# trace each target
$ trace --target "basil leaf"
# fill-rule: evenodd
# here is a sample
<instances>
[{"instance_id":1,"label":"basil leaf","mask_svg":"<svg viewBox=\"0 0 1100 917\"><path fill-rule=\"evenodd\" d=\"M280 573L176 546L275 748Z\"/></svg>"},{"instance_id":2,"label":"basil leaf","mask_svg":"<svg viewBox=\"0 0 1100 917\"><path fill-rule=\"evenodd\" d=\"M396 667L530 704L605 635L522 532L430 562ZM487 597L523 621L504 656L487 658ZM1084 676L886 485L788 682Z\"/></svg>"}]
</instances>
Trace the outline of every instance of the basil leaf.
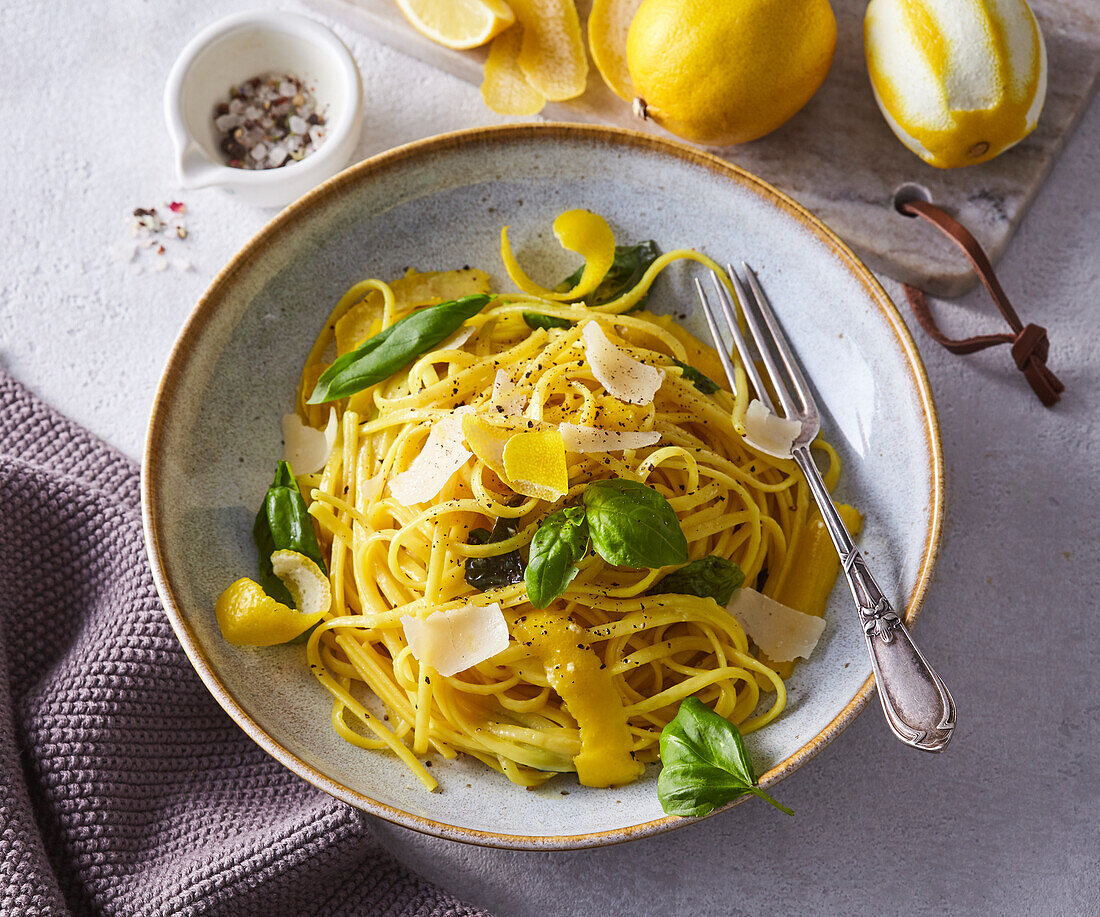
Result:
<instances>
[{"instance_id":1,"label":"basil leaf","mask_svg":"<svg viewBox=\"0 0 1100 917\"><path fill-rule=\"evenodd\" d=\"M616 246L614 259L611 267L595 291L584 298L588 306L597 306L613 300L637 284L648 268L661 253L655 241L650 240L633 246ZM556 288L556 292L565 292L576 286L582 276L584 267L582 266ZM649 296L648 291L630 311L636 311L642 308Z\"/></svg>"},{"instance_id":2,"label":"basil leaf","mask_svg":"<svg viewBox=\"0 0 1100 917\"><path fill-rule=\"evenodd\" d=\"M576 564L583 556L587 549L589 535L583 507L567 507L550 515L543 520L532 540L528 562L524 577L529 600L537 608L544 608L563 593L578 571Z\"/></svg>"},{"instance_id":3,"label":"basil leaf","mask_svg":"<svg viewBox=\"0 0 1100 917\"><path fill-rule=\"evenodd\" d=\"M522 313L525 323L532 329L562 329L571 327L572 323L570 320L541 313L529 312Z\"/></svg>"},{"instance_id":4,"label":"basil leaf","mask_svg":"<svg viewBox=\"0 0 1100 917\"><path fill-rule=\"evenodd\" d=\"M705 394L714 394L719 390L720 386L701 372L693 367L679 360L672 358L674 364L682 369L684 378L690 382L701 392Z\"/></svg>"},{"instance_id":5,"label":"basil leaf","mask_svg":"<svg viewBox=\"0 0 1100 917\"><path fill-rule=\"evenodd\" d=\"M287 589L273 572L270 555L277 550L293 550L313 560L323 572L327 572L315 531L304 500L288 462L280 461L277 465L274 479L266 494L253 526L253 538L257 547L260 582L267 595L293 608L293 601Z\"/></svg>"},{"instance_id":6,"label":"basil leaf","mask_svg":"<svg viewBox=\"0 0 1100 917\"><path fill-rule=\"evenodd\" d=\"M524 569L521 556L518 551L512 551L503 554L485 557L467 557L464 567L464 578L469 585L483 592L491 588L517 583L524 578ZM497 519L491 532L481 528L472 530L469 534L469 544L488 544L500 542L513 536L519 531L519 520L502 518Z\"/></svg>"},{"instance_id":7,"label":"basil leaf","mask_svg":"<svg viewBox=\"0 0 1100 917\"><path fill-rule=\"evenodd\" d=\"M794 813L757 786L757 777L737 727L693 697L688 697L681 704L676 716L662 731L660 741L662 768L658 780L658 798L666 814L690 817L706 815L718 807L746 794L755 794L790 816Z\"/></svg>"},{"instance_id":8,"label":"basil leaf","mask_svg":"<svg viewBox=\"0 0 1100 917\"><path fill-rule=\"evenodd\" d=\"M583 500L593 546L597 553L611 564L639 568L653 568L686 562L688 558L688 545L677 516L668 501L657 491L641 483L626 479L605 479L592 482L584 491Z\"/></svg>"},{"instance_id":9,"label":"basil leaf","mask_svg":"<svg viewBox=\"0 0 1100 917\"><path fill-rule=\"evenodd\" d=\"M679 594L713 598L719 605L724 606L728 604L735 590L739 589L744 583L745 575L738 565L723 557L711 555L693 561L664 577L648 590L648 595L661 594Z\"/></svg>"},{"instance_id":10,"label":"basil leaf","mask_svg":"<svg viewBox=\"0 0 1100 917\"><path fill-rule=\"evenodd\" d=\"M430 350L449 336L468 319L482 310L492 297L484 294L474 294L426 308L407 316L365 341L356 349L340 357L322 373L307 403L315 404L344 398L385 379L420 355Z\"/></svg>"}]
</instances>

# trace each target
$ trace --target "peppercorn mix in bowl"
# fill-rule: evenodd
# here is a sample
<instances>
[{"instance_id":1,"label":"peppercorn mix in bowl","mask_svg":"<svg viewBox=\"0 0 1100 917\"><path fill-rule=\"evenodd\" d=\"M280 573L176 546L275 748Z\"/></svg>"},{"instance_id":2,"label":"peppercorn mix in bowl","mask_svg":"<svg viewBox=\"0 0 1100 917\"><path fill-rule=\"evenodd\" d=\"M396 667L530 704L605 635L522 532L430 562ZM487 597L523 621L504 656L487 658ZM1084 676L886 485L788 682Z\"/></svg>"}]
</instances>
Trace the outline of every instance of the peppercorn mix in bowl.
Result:
<instances>
[{"instance_id":1,"label":"peppercorn mix in bowl","mask_svg":"<svg viewBox=\"0 0 1100 917\"><path fill-rule=\"evenodd\" d=\"M359 71L348 49L330 30L305 16L277 11L239 13L215 23L190 40L173 67L165 89L165 117L174 143L180 183L187 188L217 187L264 208L284 206L340 170L348 162L359 136L362 120L362 91Z\"/></svg>"}]
</instances>

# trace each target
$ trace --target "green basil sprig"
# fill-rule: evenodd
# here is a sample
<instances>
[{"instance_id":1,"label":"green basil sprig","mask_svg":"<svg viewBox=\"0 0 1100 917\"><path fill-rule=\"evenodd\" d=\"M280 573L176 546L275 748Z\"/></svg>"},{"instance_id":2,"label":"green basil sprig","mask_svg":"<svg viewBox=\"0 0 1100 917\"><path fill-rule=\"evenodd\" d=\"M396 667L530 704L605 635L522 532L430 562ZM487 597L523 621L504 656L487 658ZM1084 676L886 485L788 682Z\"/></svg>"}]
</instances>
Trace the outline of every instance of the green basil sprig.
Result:
<instances>
[{"instance_id":1,"label":"green basil sprig","mask_svg":"<svg viewBox=\"0 0 1100 917\"><path fill-rule=\"evenodd\" d=\"M584 491L583 500L592 543L595 551L609 563L634 568L652 568L685 563L688 558L688 545L678 519L667 499L654 489L630 479L605 479L592 482Z\"/></svg>"},{"instance_id":2,"label":"green basil sprig","mask_svg":"<svg viewBox=\"0 0 1100 917\"><path fill-rule=\"evenodd\" d=\"M340 357L320 376L308 403L316 404L347 397L385 379L447 338L467 320L482 310L492 297L485 294L474 294L420 310L402 319L365 341L354 350Z\"/></svg>"},{"instance_id":3,"label":"green basil sprig","mask_svg":"<svg viewBox=\"0 0 1100 917\"><path fill-rule=\"evenodd\" d=\"M720 386L704 374L690 365L676 359L672 357L672 362L677 366L681 368L683 372L683 378L690 382L701 392L705 394L714 394L719 390Z\"/></svg>"},{"instance_id":4,"label":"green basil sprig","mask_svg":"<svg viewBox=\"0 0 1100 917\"><path fill-rule=\"evenodd\" d=\"M646 485L628 479L608 479L592 482L585 490L581 506L567 507L543 519L532 541L524 579L529 599L536 607L544 608L561 595L578 572L576 565L586 553L590 543L597 554L609 563L636 568L655 567L681 563L687 560L687 542L673 508L661 494Z\"/></svg>"},{"instance_id":5,"label":"green basil sprig","mask_svg":"<svg viewBox=\"0 0 1100 917\"><path fill-rule=\"evenodd\" d=\"M467 557L464 567L464 578L468 584L481 591L517 583L524 578L524 569L521 556L517 550L498 555L485 557ZM485 544L498 543L514 536L519 531L519 519L497 518L491 532L481 528L473 529L469 534L469 544Z\"/></svg>"},{"instance_id":6,"label":"green basil sprig","mask_svg":"<svg viewBox=\"0 0 1100 917\"><path fill-rule=\"evenodd\" d=\"M690 817L705 816L718 807L746 794L756 795L790 816L794 813L756 785L758 779L737 727L707 707L695 697L688 697L681 704L676 716L662 731L660 741L662 768L658 780L658 798L666 814Z\"/></svg>"},{"instance_id":7,"label":"green basil sprig","mask_svg":"<svg viewBox=\"0 0 1100 917\"><path fill-rule=\"evenodd\" d=\"M584 507L574 506L557 511L544 519L532 539L528 564L523 576L530 602L537 608L544 608L563 593L578 571L576 564L585 554L589 539Z\"/></svg>"},{"instance_id":8,"label":"green basil sprig","mask_svg":"<svg viewBox=\"0 0 1100 917\"><path fill-rule=\"evenodd\" d=\"M572 323L570 320L545 314L526 311L522 313L525 322L532 330L541 329L562 329L571 327Z\"/></svg>"},{"instance_id":9,"label":"green basil sprig","mask_svg":"<svg viewBox=\"0 0 1100 917\"><path fill-rule=\"evenodd\" d=\"M314 561L323 572L327 572L315 531L304 500L288 462L280 461L277 466L273 482L266 494L253 526L253 538L257 547L260 582L266 593L278 601L293 607L293 601L287 589L273 572L271 556L275 550L291 550L302 554Z\"/></svg>"},{"instance_id":10,"label":"green basil sprig","mask_svg":"<svg viewBox=\"0 0 1100 917\"><path fill-rule=\"evenodd\" d=\"M728 604L734 592L742 586L745 580L745 575L738 565L723 557L711 555L693 561L664 577L648 590L648 594L679 594L713 598L721 607Z\"/></svg>"},{"instance_id":11,"label":"green basil sprig","mask_svg":"<svg viewBox=\"0 0 1100 917\"><path fill-rule=\"evenodd\" d=\"M584 298L588 306L597 306L611 301L636 285L649 267L661 253L655 241L650 240L633 246L616 246L614 259L611 267L595 291ZM557 286L557 292L565 292L575 287L582 275L584 270L583 266ZM629 311L636 311L643 308L648 297L648 293Z\"/></svg>"}]
</instances>

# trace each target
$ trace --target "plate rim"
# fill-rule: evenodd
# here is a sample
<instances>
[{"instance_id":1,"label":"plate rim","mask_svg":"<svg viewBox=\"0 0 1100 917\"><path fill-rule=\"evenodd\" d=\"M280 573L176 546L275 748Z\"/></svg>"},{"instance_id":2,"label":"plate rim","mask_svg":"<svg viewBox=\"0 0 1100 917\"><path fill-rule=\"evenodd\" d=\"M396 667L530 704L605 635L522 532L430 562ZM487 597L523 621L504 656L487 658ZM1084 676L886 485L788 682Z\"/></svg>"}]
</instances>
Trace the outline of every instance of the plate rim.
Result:
<instances>
[{"instance_id":1,"label":"plate rim","mask_svg":"<svg viewBox=\"0 0 1100 917\"><path fill-rule=\"evenodd\" d=\"M622 128L585 124L547 122L480 127L444 133L408 143L369 157L333 176L281 211L246 242L213 279L187 317L171 350L152 402L141 467L141 505L146 548L154 583L172 628L190 662L212 696L238 726L269 755L314 786L356 808L420 833L480 846L522 850L569 850L611 845L663 833L701 820L670 816L631 826L573 835L513 835L451 825L401 810L346 787L284 748L252 718L218 677L176 602L167 576L155 499L160 483L158 464L177 384L190 359L190 342L201 334L229 284L258 257L281 230L317 209L349 185L408 160L482 143L531 142L535 137L606 143L666 154L746 186L815 233L867 291L896 336L918 399L925 438L931 461L931 513L916 581L907 599L904 620L911 625L918 618L941 544L944 506L944 464L939 420L927 373L909 329L882 284L835 232L791 197L755 175L715 155L672 140ZM849 725L867 704L875 685L872 674L840 712L804 746L761 775L759 785L766 788L787 777L818 754ZM705 816L717 815L749 798L741 797Z\"/></svg>"}]
</instances>

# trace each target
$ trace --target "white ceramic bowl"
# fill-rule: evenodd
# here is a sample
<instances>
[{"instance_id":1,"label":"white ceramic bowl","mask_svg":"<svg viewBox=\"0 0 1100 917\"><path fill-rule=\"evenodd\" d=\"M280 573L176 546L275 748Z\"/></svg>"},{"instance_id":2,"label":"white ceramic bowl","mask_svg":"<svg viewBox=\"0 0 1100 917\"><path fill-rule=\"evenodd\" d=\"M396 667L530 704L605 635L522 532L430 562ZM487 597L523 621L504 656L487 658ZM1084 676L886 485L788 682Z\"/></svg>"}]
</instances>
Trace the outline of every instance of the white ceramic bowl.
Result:
<instances>
[{"instance_id":1,"label":"white ceramic bowl","mask_svg":"<svg viewBox=\"0 0 1100 917\"><path fill-rule=\"evenodd\" d=\"M256 574L252 522L282 449L280 418L292 405L299 369L332 304L358 279L400 276L408 265L424 270L475 265L489 271L497 289L510 288L500 260L500 225L508 223L522 263L540 278L563 276L576 266L549 230L561 210L585 206L607 217L621 241L655 238L664 249L696 245L718 258L753 263L821 399L824 431L845 463L836 497L857 504L867 517L859 545L906 622L913 623L932 570L942 517L942 460L934 406L919 356L901 318L875 278L829 230L790 199L721 159L647 135L593 126L546 124L481 129L421 141L360 162L286 209L246 246L218 276L188 320L165 371L150 421L142 480L147 543L155 581L176 634L214 696L256 742L298 774L348 803L407 827L457 840L524 849L576 848L640 838L690 822L663 814L656 795L656 766L635 784L609 790L585 788L565 774L528 793L468 756L455 761L432 760L442 792L428 794L392 754L355 748L331 728L331 698L306 667L303 647L238 648L222 639L213 612L218 595L233 579ZM823 642L788 682L788 707L777 721L745 739L766 788L812 758L852 720L873 693L870 664L849 592L841 581L830 598ZM679 315L690 329L705 336L690 282L700 269L680 261L664 271L647 307Z\"/></svg>"},{"instance_id":2,"label":"white ceramic bowl","mask_svg":"<svg viewBox=\"0 0 1100 917\"><path fill-rule=\"evenodd\" d=\"M164 96L165 116L175 148L178 175L184 188L218 187L250 203L265 207L282 207L339 171L348 162L358 139L362 122L362 89L359 71L349 50L329 29L307 17L282 11L253 11L233 15L208 26L187 44L169 74ZM293 74L312 87L326 122L326 136L320 148L302 160L276 169L253 171L229 167L224 162L214 121L215 104L226 99L230 87L256 76L272 72Z\"/></svg>"}]
</instances>

